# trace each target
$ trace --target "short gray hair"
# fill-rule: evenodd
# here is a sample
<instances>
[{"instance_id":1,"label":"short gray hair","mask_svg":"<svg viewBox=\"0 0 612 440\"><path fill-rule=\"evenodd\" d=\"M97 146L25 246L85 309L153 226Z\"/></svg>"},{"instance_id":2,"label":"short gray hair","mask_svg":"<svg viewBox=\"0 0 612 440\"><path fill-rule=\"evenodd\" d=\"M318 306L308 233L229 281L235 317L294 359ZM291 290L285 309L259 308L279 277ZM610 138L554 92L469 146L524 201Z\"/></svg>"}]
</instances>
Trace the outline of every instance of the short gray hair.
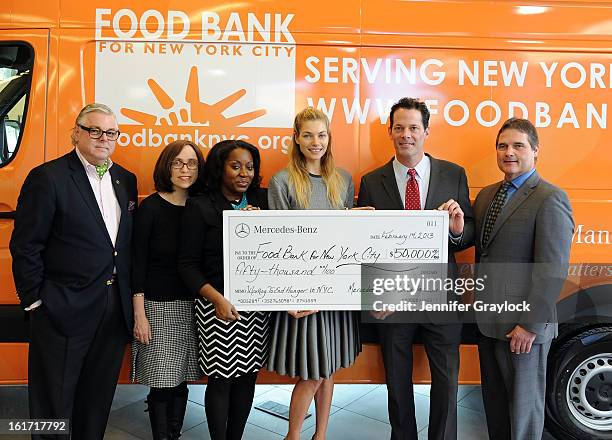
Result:
<instances>
[{"instance_id":1,"label":"short gray hair","mask_svg":"<svg viewBox=\"0 0 612 440\"><path fill-rule=\"evenodd\" d=\"M111 116L116 119L115 115L111 108L104 104L100 103L91 103L83 107L76 118L75 122L75 126L72 131L71 136L71 142L73 146L76 146L77 139L75 133L76 125L83 124L83 121L86 115L90 113L97 112L103 113Z\"/></svg>"},{"instance_id":2,"label":"short gray hair","mask_svg":"<svg viewBox=\"0 0 612 440\"><path fill-rule=\"evenodd\" d=\"M78 115L76 119L75 124L82 124L84 117L88 114L94 112L98 112L113 116L116 119L115 115L111 108L104 104L98 103L91 103L82 108Z\"/></svg>"}]
</instances>

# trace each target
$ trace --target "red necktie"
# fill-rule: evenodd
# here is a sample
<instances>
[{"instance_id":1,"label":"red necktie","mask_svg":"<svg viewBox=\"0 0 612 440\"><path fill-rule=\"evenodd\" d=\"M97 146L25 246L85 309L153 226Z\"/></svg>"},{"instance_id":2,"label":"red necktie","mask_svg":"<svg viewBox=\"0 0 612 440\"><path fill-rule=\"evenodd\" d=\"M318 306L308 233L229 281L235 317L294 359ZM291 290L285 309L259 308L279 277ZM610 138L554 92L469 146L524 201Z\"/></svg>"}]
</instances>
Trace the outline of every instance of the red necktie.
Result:
<instances>
[{"instance_id":1,"label":"red necktie","mask_svg":"<svg viewBox=\"0 0 612 440\"><path fill-rule=\"evenodd\" d=\"M405 196L405 210L419 210L421 209L419 188L416 179L416 169L409 169L408 172L409 179L406 185Z\"/></svg>"}]
</instances>

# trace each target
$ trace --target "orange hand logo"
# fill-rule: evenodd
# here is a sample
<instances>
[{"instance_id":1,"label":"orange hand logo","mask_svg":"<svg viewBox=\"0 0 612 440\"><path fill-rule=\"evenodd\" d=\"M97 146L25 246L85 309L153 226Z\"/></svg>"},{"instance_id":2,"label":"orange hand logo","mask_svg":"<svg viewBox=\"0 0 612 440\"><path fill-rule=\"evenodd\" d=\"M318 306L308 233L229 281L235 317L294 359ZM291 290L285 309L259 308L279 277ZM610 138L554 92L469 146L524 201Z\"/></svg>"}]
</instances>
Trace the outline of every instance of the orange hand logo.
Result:
<instances>
[{"instance_id":1,"label":"orange hand logo","mask_svg":"<svg viewBox=\"0 0 612 440\"><path fill-rule=\"evenodd\" d=\"M159 117L155 115L128 108L121 108L120 112L125 116L144 125L160 125L164 126L175 125L186 125L190 122L210 126L214 126L216 130L230 130L266 114L266 109L261 109L230 117L223 116L223 112L234 104L246 94L246 89L241 89L211 105L200 101L199 80L197 67L193 66L190 71L185 97L190 109L182 108L176 111L169 110L175 106L175 102L154 79L148 79L147 84L154 95L161 108L169 112L167 117Z\"/></svg>"}]
</instances>

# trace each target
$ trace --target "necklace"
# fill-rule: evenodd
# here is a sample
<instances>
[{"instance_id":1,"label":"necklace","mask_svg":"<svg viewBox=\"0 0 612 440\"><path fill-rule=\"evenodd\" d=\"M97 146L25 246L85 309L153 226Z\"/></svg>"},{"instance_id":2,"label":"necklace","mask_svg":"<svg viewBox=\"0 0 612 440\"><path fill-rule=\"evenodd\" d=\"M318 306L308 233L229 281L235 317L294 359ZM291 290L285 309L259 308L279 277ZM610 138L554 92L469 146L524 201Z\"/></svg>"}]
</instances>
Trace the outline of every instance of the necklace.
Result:
<instances>
[{"instance_id":1,"label":"necklace","mask_svg":"<svg viewBox=\"0 0 612 440\"><path fill-rule=\"evenodd\" d=\"M245 208L246 208L247 204L246 191L245 194L244 192L240 201L231 201L232 208L235 210L239 210Z\"/></svg>"}]
</instances>

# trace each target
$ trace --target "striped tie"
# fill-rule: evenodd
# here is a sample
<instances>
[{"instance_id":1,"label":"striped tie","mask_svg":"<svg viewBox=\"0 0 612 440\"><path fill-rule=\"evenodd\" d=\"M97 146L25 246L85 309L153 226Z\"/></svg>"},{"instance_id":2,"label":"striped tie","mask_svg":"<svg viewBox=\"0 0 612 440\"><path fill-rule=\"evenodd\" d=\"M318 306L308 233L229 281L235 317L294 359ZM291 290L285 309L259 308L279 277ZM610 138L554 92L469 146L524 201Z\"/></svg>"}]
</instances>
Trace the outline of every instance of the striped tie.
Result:
<instances>
[{"instance_id":1,"label":"striped tie","mask_svg":"<svg viewBox=\"0 0 612 440\"><path fill-rule=\"evenodd\" d=\"M482 244L486 246L490 237L494 225L499 214L502 210L506 200L507 192L511 185L511 182L504 182L500 187L494 197L491 204L485 221L483 237Z\"/></svg>"}]
</instances>

